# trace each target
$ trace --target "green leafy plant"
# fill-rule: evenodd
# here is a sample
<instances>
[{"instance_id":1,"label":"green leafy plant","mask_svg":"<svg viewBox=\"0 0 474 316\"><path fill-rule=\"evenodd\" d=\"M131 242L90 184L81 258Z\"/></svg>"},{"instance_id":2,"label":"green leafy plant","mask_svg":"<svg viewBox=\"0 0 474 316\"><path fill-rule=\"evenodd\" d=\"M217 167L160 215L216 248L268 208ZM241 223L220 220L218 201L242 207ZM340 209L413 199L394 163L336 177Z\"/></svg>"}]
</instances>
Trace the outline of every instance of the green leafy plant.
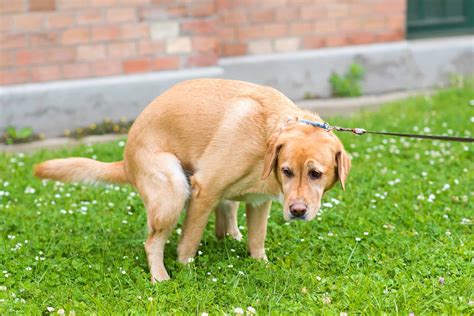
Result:
<instances>
[{"instance_id":1,"label":"green leafy plant","mask_svg":"<svg viewBox=\"0 0 474 316\"><path fill-rule=\"evenodd\" d=\"M79 139L83 137L92 135L115 134L126 134L130 128L133 123L133 120L127 120L126 118L122 118L118 121L113 121L109 118L105 118L101 123L92 124L87 127L76 128L75 130L64 130L64 136Z\"/></svg>"},{"instance_id":2,"label":"green leafy plant","mask_svg":"<svg viewBox=\"0 0 474 316\"><path fill-rule=\"evenodd\" d=\"M19 129L9 126L11 127L7 127L1 139L3 143L8 144L12 144L30 142L28 141L36 140L40 138L39 135L34 134L33 129L30 127L19 128Z\"/></svg>"},{"instance_id":3,"label":"green leafy plant","mask_svg":"<svg viewBox=\"0 0 474 316\"><path fill-rule=\"evenodd\" d=\"M362 95L361 85L360 83L364 76L365 72L364 68L360 64L352 63L349 67L348 71L342 76L338 75L337 73L333 73L330 77L329 81L330 81L333 96L344 97L353 97Z\"/></svg>"}]
</instances>

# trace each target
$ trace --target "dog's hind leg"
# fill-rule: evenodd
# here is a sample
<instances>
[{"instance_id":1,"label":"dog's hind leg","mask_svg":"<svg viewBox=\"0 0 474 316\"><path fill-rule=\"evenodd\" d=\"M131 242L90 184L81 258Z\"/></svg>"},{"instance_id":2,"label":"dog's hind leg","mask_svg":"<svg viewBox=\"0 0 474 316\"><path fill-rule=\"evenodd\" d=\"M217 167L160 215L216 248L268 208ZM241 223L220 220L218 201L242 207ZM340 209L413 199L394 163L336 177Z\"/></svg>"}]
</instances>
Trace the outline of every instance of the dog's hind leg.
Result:
<instances>
[{"instance_id":1,"label":"dog's hind leg","mask_svg":"<svg viewBox=\"0 0 474 316\"><path fill-rule=\"evenodd\" d=\"M238 228L237 217L237 213L239 205L239 202L237 202L226 200L222 200L217 206L215 210L216 216L215 231L217 238L224 238L227 234L236 240L241 241L242 235Z\"/></svg>"},{"instance_id":2,"label":"dog's hind leg","mask_svg":"<svg viewBox=\"0 0 474 316\"><path fill-rule=\"evenodd\" d=\"M151 155L146 154L141 157L136 156L136 159L143 160L133 166L139 170L136 174L135 184L147 210L147 220L149 235L145 243L145 248L150 269L152 282L161 281L166 280L170 278L165 268L163 259L165 245L167 240L177 223L181 212L189 195L189 186L185 175L179 161L174 155L167 153L160 153Z\"/></svg>"}]
</instances>

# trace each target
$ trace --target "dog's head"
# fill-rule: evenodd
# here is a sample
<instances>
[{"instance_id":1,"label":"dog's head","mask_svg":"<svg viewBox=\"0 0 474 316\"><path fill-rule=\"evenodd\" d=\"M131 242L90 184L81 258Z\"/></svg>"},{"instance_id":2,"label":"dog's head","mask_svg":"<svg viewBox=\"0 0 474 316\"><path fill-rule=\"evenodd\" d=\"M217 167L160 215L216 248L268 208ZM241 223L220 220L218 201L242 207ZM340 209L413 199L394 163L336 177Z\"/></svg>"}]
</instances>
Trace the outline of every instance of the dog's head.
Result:
<instances>
[{"instance_id":1,"label":"dog's head","mask_svg":"<svg viewBox=\"0 0 474 316\"><path fill-rule=\"evenodd\" d=\"M350 160L346 153L340 140L332 133L319 128L299 123L294 123L286 126L271 136L268 142L264 160L264 169L262 178L267 179L273 171L280 184L284 197L284 216L285 220L295 219L312 220L319 211L324 192L332 188L336 182L340 181L342 188L345 189L345 184L351 165Z\"/></svg>"}]
</instances>

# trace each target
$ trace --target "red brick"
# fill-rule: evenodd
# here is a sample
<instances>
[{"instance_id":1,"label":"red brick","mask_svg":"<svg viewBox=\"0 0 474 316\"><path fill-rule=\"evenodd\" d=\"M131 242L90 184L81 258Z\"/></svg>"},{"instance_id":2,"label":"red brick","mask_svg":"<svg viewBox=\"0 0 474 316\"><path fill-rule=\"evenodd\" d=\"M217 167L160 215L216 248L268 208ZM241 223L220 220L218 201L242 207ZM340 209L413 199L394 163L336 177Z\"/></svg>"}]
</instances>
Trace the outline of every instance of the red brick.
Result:
<instances>
[{"instance_id":1,"label":"red brick","mask_svg":"<svg viewBox=\"0 0 474 316\"><path fill-rule=\"evenodd\" d=\"M310 36L303 38L303 43L302 45L304 49L313 49L323 47L325 46L325 39L320 37Z\"/></svg>"},{"instance_id":2,"label":"red brick","mask_svg":"<svg viewBox=\"0 0 474 316\"><path fill-rule=\"evenodd\" d=\"M87 8L90 7L90 2L95 1L93 0L56 0L56 8L61 11L71 9Z\"/></svg>"},{"instance_id":3,"label":"red brick","mask_svg":"<svg viewBox=\"0 0 474 316\"><path fill-rule=\"evenodd\" d=\"M228 10L235 7L238 3L232 0L216 0L216 10L218 10L220 12L224 10Z\"/></svg>"},{"instance_id":4,"label":"red brick","mask_svg":"<svg viewBox=\"0 0 474 316\"><path fill-rule=\"evenodd\" d=\"M101 61L94 62L91 64L93 75L96 76L110 76L122 74L123 72L122 62L118 61L110 60L103 60Z\"/></svg>"},{"instance_id":5,"label":"red brick","mask_svg":"<svg viewBox=\"0 0 474 316\"><path fill-rule=\"evenodd\" d=\"M48 46L50 47L57 44L59 38L58 33L52 32L42 32L38 33L34 33L29 36L29 41L30 45L32 48L37 47L43 47Z\"/></svg>"},{"instance_id":6,"label":"red brick","mask_svg":"<svg viewBox=\"0 0 474 316\"><path fill-rule=\"evenodd\" d=\"M326 10L325 6L318 4L320 5L313 5L301 7L300 17L304 20L315 20L326 17L328 14L327 10Z\"/></svg>"},{"instance_id":7,"label":"red brick","mask_svg":"<svg viewBox=\"0 0 474 316\"><path fill-rule=\"evenodd\" d=\"M166 10L166 8L162 7L145 7L141 8L138 8L138 19L141 21L155 21L168 18L169 16Z\"/></svg>"},{"instance_id":8,"label":"red brick","mask_svg":"<svg viewBox=\"0 0 474 316\"><path fill-rule=\"evenodd\" d=\"M65 30L61 35L61 43L66 45L70 44L74 44L87 43L89 40L89 30L86 28L72 28Z\"/></svg>"},{"instance_id":9,"label":"red brick","mask_svg":"<svg viewBox=\"0 0 474 316\"><path fill-rule=\"evenodd\" d=\"M55 0L29 0L29 10L32 11L51 11L55 10Z\"/></svg>"},{"instance_id":10,"label":"red brick","mask_svg":"<svg viewBox=\"0 0 474 316\"><path fill-rule=\"evenodd\" d=\"M163 41L157 41L143 40L138 43L138 55L142 56L145 55L156 55L161 53L164 52L165 46Z\"/></svg>"},{"instance_id":11,"label":"red brick","mask_svg":"<svg viewBox=\"0 0 474 316\"><path fill-rule=\"evenodd\" d=\"M89 64L82 64L75 63L71 64L64 64L62 68L63 77L66 79L70 79L83 78L92 76L92 72L90 67Z\"/></svg>"},{"instance_id":12,"label":"red brick","mask_svg":"<svg viewBox=\"0 0 474 316\"><path fill-rule=\"evenodd\" d=\"M48 49L46 53L46 60L52 63L61 62L69 62L74 60L76 56L75 48L71 47L59 47L55 48L52 48Z\"/></svg>"},{"instance_id":13,"label":"red brick","mask_svg":"<svg viewBox=\"0 0 474 316\"><path fill-rule=\"evenodd\" d=\"M114 22L112 23L121 22L132 22L137 20L137 15L136 8L116 8L112 9L108 9L106 13L106 18L108 22Z\"/></svg>"},{"instance_id":14,"label":"red brick","mask_svg":"<svg viewBox=\"0 0 474 316\"><path fill-rule=\"evenodd\" d=\"M116 0L92 0L91 2L91 6L94 7L114 7L114 5L116 5L118 1Z\"/></svg>"},{"instance_id":15,"label":"red brick","mask_svg":"<svg viewBox=\"0 0 474 316\"><path fill-rule=\"evenodd\" d=\"M269 25L264 25L263 29L263 33L264 37L269 37L273 38L280 37L287 35L287 31L288 27L286 24L267 24Z\"/></svg>"},{"instance_id":16,"label":"red brick","mask_svg":"<svg viewBox=\"0 0 474 316\"><path fill-rule=\"evenodd\" d=\"M50 28L56 29L57 28L61 28L70 27L74 25L74 16L71 14L61 13L59 14L51 15L47 17L47 26Z\"/></svg>"},{"instance_id":17,"label":"red brick","mask_svg":"<svg viewBox=\"0 0 474 316\"><path fill-rule=\"evenodd\" d=\"M225 43L221 45L221 54L224 56L234 56L245 55L247 51L247 46L246 44L238 43Z\"/></svg>"},{"instance_id":18,"label":"red brick","mask_svg":"<svg viewBox=\"0 0 474 316\"><path fill-rule=\"evenodd\" d=\"M23 12L26 11L25 1L15 0L0 0L0 14L11 13Z\"/></svg>"},{"instance_id":19,"label":"red brick","mask_svg":"<svg viewBox=\"0 0 474 316\"><path fill-rule=\"evenodd\" d=\"M355 18L350 18L342 20L339 24L339 30L344 32L349 31L349 32L354 31L360 30L363 26L364 25L363 21Z\"/></svg>"},{"instance_id":20,"label":"red brick","mask_svg":"<svg viewBox=\"0 0 474 316\"><path fill-rule=\"evenodd\" d=\"M143 23L139 24L128 24L121 26L120 31L122 40L123 39L138 39L149 38L150 34L149 28L149 24L147 23Z\"/></svg>"},{"instance_id":21,"label":"red brick","mask_svg":"<svg viewBox=\"0 0 474 316\"><path fill-rule=\"evenodd\" d=\"M119 59L123 58L127 58L131 57L136 56L137 52L136 45L134 42L123 42L119 43L114 43L108 44L107 49L107 55L110 57Z\"/></svg>"},{"instance_id":22,"label":"red brick","mask_svg":"<svg viewBox=\"0 0 474 316\"><path fill-rule=\"evenodd\" d=\"M271 9L261 9L259 10L252 10L252 12L250 12L249 20L256 23L261 23L272 22L274 19L274 11Z\"/></svg>"},{"instance_id":23,"label":"red brick","mask_svg":"<svg viewBox=\"0 0 474 316\"><path fill-rule=\"evenodd\" d=\"M61 74L59 66L53 65L51 66L45 66L33 67L31 70L31 77L32 81L48 81L61 79Z\"/></svg>"},{"instance_id":24,"label":"red brick","mask_svg":"<svg viewBox=\"0 0 474 316\"><path fill-rule=\"evenodd\" d=\"M0 34L0 50L14 49L17 48L23 48L27 46L27 36L23 34L6 34L2 33L4 34Z\"/></svg>"},{"instance_id":25,"label":"red brick","mask_svg":"<svg viewBox=\"0 0 474 316\"><path fill-rule=\"evenodd\" d=\"M209 16L215 13L215 7L214 0L201 0L199 1L190 1L190 3L188 7L188 13L190 16L201 17Z\"/></svg>"},{"instance_id":26,"label":"red brick","mask_svg":"<svg viewBox=\"0 0 474 316\"><path fill-rule=\"evenodd\" d=\"M326 45L326 46L331 47L338 46L342 46L348 44L348 40L345 36L335 35L333 36L328 36L325 41Z\"/></svg>"},{"instance_id":27,"label":"red brick","mask_svg":"<svg viewBox=\"0 0 474 316\"><path fill-rule=\"evenodd\" d=\"M165 70L178 69L180 65L180 58L178 57L172 56L174 57L169 56L171 57L162 57L156 58L152 60L152 69L156 71L163 70Z\"/></svg>"},{"instance_id":28,"label":"red brick","mask_svg":"<svg viewBox=\"0 0 474 316\"><path fill-rule=\"evenodd\" d=\"M232 41L237 39L236 32L237 31L233 28L223 28L219 27L217 31L218 37L221 41Z\"/></svg>"},{"instance_id":29,"label":"red brick","mask_svg":"<svg viewBox=\"0 0 474 316\"><path fill-rule=\"evenodd\" d=\"M192 45L193 51L202 52L216 52L217 48L217 41L215 37L195 37L193 38L192 39Z\"/></svg>"},{"instance_id":30,"label":"red brick","mask_svg":"<svg viewBox=\"0 0 474 316\"><path fill-rule=\"evenodd\" d=\"M217 64L218 57L214 54L196 54L189 56L187 61L187 65L191 67L205 67L215 65Z\"/></svg>"},{"instance_id":31,"label":"red brick","mask_svg":"<svg viewBox=\"0 0 474 316\"><path fill-rule=\"evenodd\" d=\"M42 28L44 23L44 15L40 13L34 13L36 14L31 14L19 15L14 18L15 27L17 30L28 31L35 31Z\"/></svg>"},{"instance_id":32,"label":"red brick","mask_svg":"<svg viewBox=\"0 0 474 316\"><path fill-rule=\"evenodd\" d=\"M373 12L376 14L388 14L388 15L404 13L405 11L405 1L403 0L392 0L388 1L379 1L373 5Z\"/></svg>"},{"instance_id":33,"label":"red brick","mask_svg":"<svg viewBox=\"0 0 474 316\"><path fill-rule=\"evenodd\" d=\"M290 24L289 33L291 35L300 35L311 34L313 31L313 23L311 22L295 22Z\"/></svg>"},{"instance_id":34,"label":"red brick","mask_svg":"<svg viewBox=\"0 0 474 316\"><path fill-rule=\"evenodd\" d=\"M32 50L20 50L15 52L16 64L19 65L30 65L43 63L47 60L47 56L46 51L42 50L34 49Z\"/></svg>"},{"instance_id":35,"label":"red brick","mask_svg":"<svg viewBox=\"0 0 474 316\"><path fill-rule=\"evenodd\" d=\"M266 36L265 31L263 28L267 27L269 27L265 25L264 27L254 26L248 26L242 27L237 30L237 39L246 41L250 39L252 39L261 38ZM271 31L275 30L272 28L270 28L270 32Z\"/></svg>"},{"instance_id":36,"label":"red brick","mask_svg":"<svg viewBox=\"0 0 474 316\"><path fill-rule=\"evenodd\" d=\"M4 68L8 67L15 66L15 61L14 54L11 52L0 52L0 68Z\"/></svg>"},{"instance_id":37,"label":"red brick","mask_svg":"<svg viewBox=\"0 0 474 316\"><path fill-rule=\"evenodd\" d=\"M105 59L106 57L106 49L105 45L82 45L77 47L77 60L96 61L94 60Z\"/></svg>"},{"instance_id":38,"label":"red brick","mask_svg":"<svg viewBox=\"0 0 474 316\"><path fill-rule=\"evenodd\" d=\"M404 39L404 32L402 31L394 31L392 32L386 32L376 35L376 41L379 42L399 41Z\"/></svg>"},{"instance_id":39,"label":"red brick","mask_svg":"<svg viewBox=\"0 0 474 316\"><path fill-rule=\"evenodd\" d=\"M114 40L118 38L119 38L120 32L118 27L116 26L104 26L102 27L97 27L92 29L91 34L91 40L95 42L98 42Z\"/></svg>"},{"instance_id":40,"label":"red brick","mask_svg":"<svg viewBox=\"0 0 474 316\"><path fill-rule=\"evenodd\" d=\"M277 22L281 22L294 21L298 19L299 15L299 11L297 7L284 7L276 9L275 14L275 21Z\"/></svg>"},{"instance_id":41,"label":"red brick","mask_svg":"<svg viewBox=\"0 0 474 316\"><path fill-rule=\"evenodd\" d=\"M369 43L374 42L375 38L374 34L372 33L356 33L348 36L349 38L348 42L350 43L348 44L365 44Z\"/></svg>"},{"instance_id":42,"label":"red brick","mask_svg":"<svg viewBox=\"0 0 474 316\"><path fill-rule=\"evenodd\" d=\"M11 70L6 70L0 71L0 85L6 85L24 83L28 81L30 75L29 70L25 69L15 69Z\"/></svg>"},{"instance_id":43,"label":"red brick","mask_svg":"<svg viewBox=\"0 0 474 316\"><path fill-rule=\"evenodd\" d=\"M330 2L327 6L327 14L323 16L332 19L339 19L349 17L353 16L352 15L348 8L348 6L346 3L334 2Z\"/></svg>"},{"instance_id":44,"label":"red brick","mask_svg":"<svg viewBox=\"0 0 474 316\"><path fill-rule=\"evenodd\" d=\"M314 35L326 35L336 33L338 30L338 21L332 19L330 20L324 20L316 21L314 24Z\"/></svg>"},{"instance_id":45,"label":"red brick","mask_svg":"<svg viewBox=\"0 0 474 316\"><path fill-rule=\"evenodd\" d=\"M204 20L200 19L198 20L184 21L181 25L181 30L184 32L188 32L191 34L197 34L201 35L208 34L214 34L216 31L216 22L213 20Z\"/></svg>"},{"instance_id":46,"label":"red brick","mask_svg":"<svg viewBox=\"0 0 474 316\"><path fill-rule=\"evenodd\" d=\"M0 21L0 32L6 32L13 31L14 29L13 17L4 15L5 16L1 16Z\"/></svg>"},{"instance_id":47,"label":"red brick","mask_svg":"<svg viewBox=\"0 0 474 316\"><path fill-rule=\"evenodd\" d=\"M184 17L188 15L189 11L186 6L182 5L174 5L172 6L167 8L166 11L166 16L172 18Z\"/></svg>"},{"instance_id":48,"label":"red brick","mask_svg":"<svg viewBox=\"0 0 474 316\"><path fill-rule=\"evenodd\" d=\"M146 59L132 59L134 60L130 60L123 62L123 68L125 73L132 73L147 72L151 70L151 64L150 60Z\"/></svg>"},{"instance_id":49,"label":"red brick","mask_svg":"<svg viewBox=\"0 0 474 316\"><path fill-rule=\"evenodd\" d=\"M399 30L404 29L405 23L406 18L404 14L392 14L386 17L387 20L386 27L391 30Z\"/></svg>"},{"instance_id":50,"label":"red brick","mask_svg":"<svg viewBox=\"0 0 474 316\"><path fill-rule=\"evenodd\" d=\"M241 25L247 22L247 16L244 12L240 11L229 11L231 12L226 12L221 14L220 17L221 23L231 25Z\"/></svg>"},{"instance_id":51,"label":"red brick","mask_svg":"<svg viewBox=\"0 0 474 316\"><path fill-rule=\"evenodd\" d=\"M92 10L87 10L78 12L76 16L76 20L78 25L90 25L102 23L104 21L103 14L100 10L94 9L90 9Z\"/></svg>"}]
</instances>

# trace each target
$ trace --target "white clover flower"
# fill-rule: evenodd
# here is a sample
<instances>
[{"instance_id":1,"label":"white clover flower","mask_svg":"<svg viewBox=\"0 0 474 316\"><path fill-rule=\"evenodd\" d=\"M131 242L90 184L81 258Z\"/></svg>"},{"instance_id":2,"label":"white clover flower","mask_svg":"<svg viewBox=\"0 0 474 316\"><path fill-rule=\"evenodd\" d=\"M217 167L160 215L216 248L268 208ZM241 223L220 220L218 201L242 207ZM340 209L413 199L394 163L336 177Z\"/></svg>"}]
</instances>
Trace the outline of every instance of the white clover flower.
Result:
<instances>
[{"instance_id":1,"label":"white clover flower","mask_svg":"<svg viewBox=\"0 0 474 316\"><path fill-rule=\"evenodd\" d=\"M323 296L322 300L323 304L327 305L331 303L331 298L328 296Z\"/></svg>"},{"instance_id":2,"label":"white clover flower","mask_svg":"<svg viewBox=\"0 0 474 316\"><path fill-rule=\"evenodd\" d=\"M248 306L247 308L247 312L251 314L256 314L256 312L255 308L251 307L253 306Z\"/></svg>"},{"instance_id":3,"label":"white clover flower","mask_svg":"<svg viewBox=\"0 0 474 316\"><path fill-rule=\"evenodd\" d=\"M151 301L149 302L153 301L153 297L148 297L148 301Z\"/></svg>"},{"instance_id":4,"label":"white clover flower","mask_svg":"<svg viewBox=\"0 0 474 316\"><path fill-rule=\"evenodd\" d=\"M366 236L370 235L369 234L369 232L364 232L363 234Z\"/></svg>"},{"instance_id":5,"label":"white clover flower","mask_svg":"<svg viewBox=\"0 0 474 316\"><path fill-rule=\"evenodd\" d=\"M355 238L356 242L360 242L361 240L361 238L359 237L357 237Z\"/></svg>"},{"instance_id":6,"label":"white clover flower","mask_svg":"<svg viewBox=\"0 0 474 316\"><path fill-rule=\"evenodd\" d=\"M52 307L47 307L47 309L49 312L53 312L55 309Z\"/></svg>"},{"instance_id":7,"label":"white clover flower","mask_svg":"<svg viewBox=\"0 0 474 316\"><path fill-rule=\"evenodd\" d=\"M201 316L207 316L210 315L206 312L203 312L202 311Z\"/></svg>"},{"instance_id":8,"label":"white clover flower","mask_svg":"<svg viewBox=\"0 0 474 316\"><path fill-rule=\"evenodd\" d=\"M7 289L7 287L3 285L0 286L0 291L6 291Z\"/></svg>"},{"instance_id":9,"label":"white clover flower","mask_svg":"<svg viewBox=\"0 0 474 316\"><path fill-rule=\"evenodd\" d=\"M244 310L242 308L238 307L235 307L237 308L233 308L235 309L233 310L235 314L239 314L243 315L244 314Z\"/></svg>"},{"instance_id":10,"label":"white clover flower","mask_svg":"<svg viewBox=\"0 0 474 316\"><path fill-rule=\"evenodd\" d=\"M322 279L320 276L316 276L316 280L319 281L323 280Z\"/></svg>"},{"instance_id":11,"label":"white clover flower","mask_svg":"<svg viewBox=\"0 0 474 316\"><path fill-rule=\"evenodd\" d=\"M192 258L188 258L187 260L189 264L190 263L194 262L194 258L190 257Z\"/></svg>"},{"instance_id":12,"label":"white clover flower","mask_svg":"<svg viewBox=\"0 0 474 316\"><path fill-rule=\"evenodd\" d=\"M214 282L217 282L217 278L213 277L215 278L212 278L213 283Z\"/></svg>"},{"instance_id":13,"label":"white clover flower","mask_svg":"<svg viewBox=\"0 0 474 316\"><path fill-rule=\"evenodd\" d=\"M65 315L65 310L63 309L59 309L57 312L58 315Z\"/></svg>"},{"instance_id":14,"label":"white clover flower","mask_svg":"<svg viewBox=\"0 0 474 316\"><path fill-rule=\"evenodd\" d=\"M27 188L26 186L24 193L27 194L33 194L35 193L35 189L29 186Z\"/></svg>"}]
</instances>

